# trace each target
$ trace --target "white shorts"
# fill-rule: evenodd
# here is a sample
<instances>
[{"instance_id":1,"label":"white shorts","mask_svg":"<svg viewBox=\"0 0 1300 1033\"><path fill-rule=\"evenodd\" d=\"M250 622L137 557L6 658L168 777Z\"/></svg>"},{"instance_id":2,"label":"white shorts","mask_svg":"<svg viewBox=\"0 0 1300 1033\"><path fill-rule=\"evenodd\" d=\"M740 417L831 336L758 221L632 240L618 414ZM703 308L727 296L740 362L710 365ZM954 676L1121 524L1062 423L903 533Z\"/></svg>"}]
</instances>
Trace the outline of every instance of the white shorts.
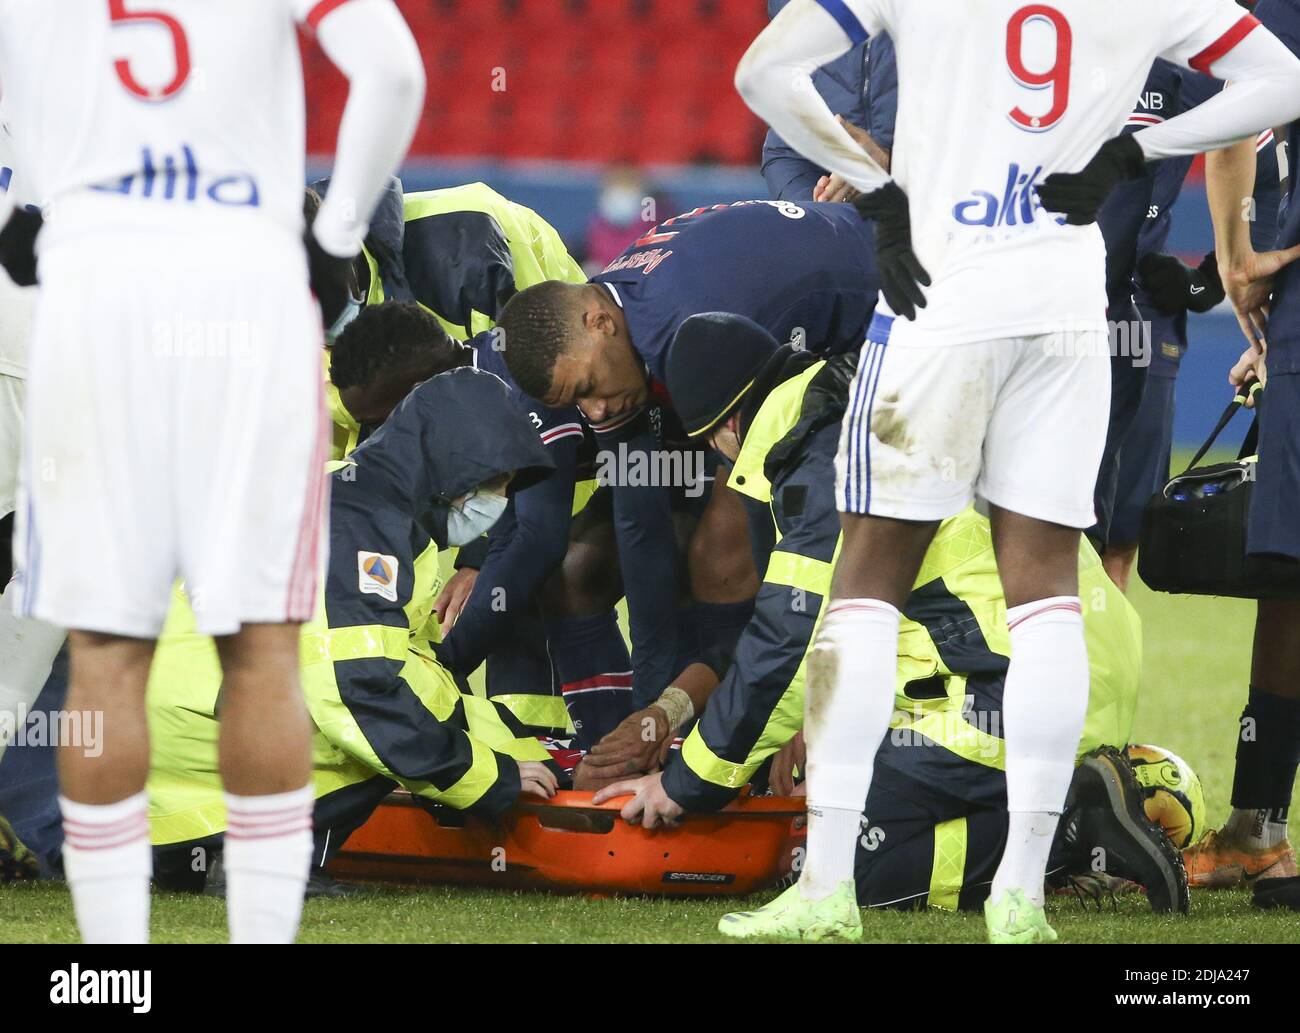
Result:
<instances>
[{"instance_id":1,"label":"white shorts","mask_svg":"<svg viewBox=\"0 0 1300 1033\"><path fill-rule=\"evenodd\" d=\"M15 511L21 447L27 355L33 313L38 292L36 288L19 288L5 275L0 273L0 518Z\"/></svg>"},{"instance_id":2,"label":"white shorts","mask_svg":"<svg viewBox=\"0 0 1300 1033\"><path fill-rule=\"evenodd\" d=\"M328 436L321 371L322 321L308 286L303 249L290 235L274 232L259 240L195 239L178 234L90 235L41 251L42 284L29 361L28 413L15 541L19 612L68 628L145 638L156 637L164 623L174 579L182 577L202 634L231 635L243 624L306 621L314 609L327 491L324 473Z\"/></svg>"},{"instance_id":3,"label":"white shorts","mask_svg":"<svg viewBox=\"0 0 1300 1033\"><path fill-rule=\"evenodd\" d=\"M1105 331L1042 335L965 344L928 345L918 333L890 334L890 319L878 315L873 321L852 387L837 458L837 489L841 511L907 520L939 520L955 515L977 498L1028 517L1084 529L1094 524L1094 490L1109 421L1110 372L1109 345Z\"/></svg>"}]
</instances>

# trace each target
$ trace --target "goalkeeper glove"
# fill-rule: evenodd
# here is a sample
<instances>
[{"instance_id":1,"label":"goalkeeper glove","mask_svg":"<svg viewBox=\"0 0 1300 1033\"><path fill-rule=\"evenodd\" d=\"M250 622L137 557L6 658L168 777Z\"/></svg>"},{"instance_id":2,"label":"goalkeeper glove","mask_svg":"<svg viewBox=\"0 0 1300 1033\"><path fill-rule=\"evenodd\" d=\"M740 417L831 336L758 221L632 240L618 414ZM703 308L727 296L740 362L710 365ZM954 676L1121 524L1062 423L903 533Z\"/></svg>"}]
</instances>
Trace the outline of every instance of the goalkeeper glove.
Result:
<instances>
[{"instance_id":1,"label":"goalkeeper glove","mask_svg":"<svg viewBox=\"0 0 1300 1033\"><path fill-rule=\"evenodd\" d=\"M912 249L909 198L893 180L873 192L860 195L852 202L862 216L874 221L876 255L885 300L894 313L909 320L916 319L916 309L926 307L926 298L921 288L930 286L931 280Z\"/></svg>"},{"instance_id":2,"label":"goalkeeper glove","mask_svg":"<svg viewBox=\"0 0 1300 1033\"><path fill-rule=\"evenodd\" d=\"M1223 301L1226 295L1219 274L1215 252L1210 252L1195 270L1171 255L1152 253L1145 255L1138 264L1138 272L1142 287L1150 296L1155 307L1164 315L1173 316L1186 311L1205 313Z\"/></svg>"},{"instance_id":3,"label":"goalkeeper glove","mask_svg":"<svg viewBox=\"0 0 1300 1033\"><path fill-rule=\"evenodd\" d=\"M1116 185L1123 180L1137 178L1143 174L1146 160L1140 146L1131 134L1124 134L1106 141L1083 169L1076 173L1052 173L1038 188L1038 196L1047 211L1065 213L1067 224L1086 225L1096 221L1099 210Z\"/></svg>"},{"instance_id":4,"label":"goalkeeper glove","mask_svg":"<svg viewBox=\"0 0 1300 1033\"><path fill-rule=\"evenodd\" d=\"M16 285L23 287L34 286L37 282L37 258L35 252L35 240L43 224L43 217L40 212L25 208L15 208L9 220L0 231L0 263Z\"/></svg>"}]
</instances>

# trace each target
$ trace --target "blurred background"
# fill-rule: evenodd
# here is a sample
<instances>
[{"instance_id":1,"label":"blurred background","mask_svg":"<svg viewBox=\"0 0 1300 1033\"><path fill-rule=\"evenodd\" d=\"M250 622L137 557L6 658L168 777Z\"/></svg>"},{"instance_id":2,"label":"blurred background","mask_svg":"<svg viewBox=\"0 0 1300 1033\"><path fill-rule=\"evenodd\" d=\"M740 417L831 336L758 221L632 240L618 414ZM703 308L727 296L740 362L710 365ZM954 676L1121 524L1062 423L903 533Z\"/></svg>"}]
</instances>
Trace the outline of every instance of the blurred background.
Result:
<instances>
[{"instance_id":1,"label":"blurred background","mask_svg":"<svg viewBox=\"0 0 1300 1033\"><path fill-rule=\"evenodd\" d=\"M408 192L478 181L539 212L554 226L589 273L598 271L650 226L692 207L767 196L759 168L764 126L750 113L731 85L735 64L768 19L767 0L396 0L422 48L428 79L427 107L402 177ZM1182 446L1198 445L1227 400L1226 371L1244 346L1230 310L1191 319L1191 346L1179 379L1175 440ZM347 85L312 41L304 40L312 179L328 172ZM1194 266L1213 245L1199 161L1176 210L1170 248Z\"/></svg>"}]
</instances>

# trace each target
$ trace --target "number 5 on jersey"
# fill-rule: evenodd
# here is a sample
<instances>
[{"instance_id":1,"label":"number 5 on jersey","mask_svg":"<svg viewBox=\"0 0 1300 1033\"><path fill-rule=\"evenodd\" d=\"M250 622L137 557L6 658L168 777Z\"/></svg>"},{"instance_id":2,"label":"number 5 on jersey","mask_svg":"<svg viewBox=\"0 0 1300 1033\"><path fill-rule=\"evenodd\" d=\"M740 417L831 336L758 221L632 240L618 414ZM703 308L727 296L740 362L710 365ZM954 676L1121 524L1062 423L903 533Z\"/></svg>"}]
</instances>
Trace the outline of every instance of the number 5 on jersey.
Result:
<instances>
[{"instance_id":1,"label":"number 5 on jersey","mask_svg":"<svg viewBox=\"0 0 1300 1033\"><path fill-rule=\"evenodd\" d=\"M183 89L191 74L191 64L188 40L182 25L174 16L161 11L127 11L126 0L107 0L110 19L115 27L137 23L157 26L170 34L173 46L175 71L172 80L164 85L148 87L141 84L132 70L129 58L120 57L115 60L114 67L118 77L127 91L139 99L152 102L160 102L172 99Z\"/></svg>"}]
</instances>

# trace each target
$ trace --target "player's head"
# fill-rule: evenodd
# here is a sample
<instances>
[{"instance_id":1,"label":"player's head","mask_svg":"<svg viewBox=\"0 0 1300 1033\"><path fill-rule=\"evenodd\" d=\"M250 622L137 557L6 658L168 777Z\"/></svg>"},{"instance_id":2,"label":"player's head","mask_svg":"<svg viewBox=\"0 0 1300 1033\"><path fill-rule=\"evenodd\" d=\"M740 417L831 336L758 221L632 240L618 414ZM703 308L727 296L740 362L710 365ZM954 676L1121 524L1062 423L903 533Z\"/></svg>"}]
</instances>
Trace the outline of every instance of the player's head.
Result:
<instances>
[{"instance_id":1,"label":"player's head","mask_svg":"<svg viewBox=\"0 0 1300 1033\"><path fill-rule=\"evenodd\" d=\"M632 345L622 310L603 288L594 284L573 284L548 280L518 293L504 308L499 321L507 366L522 391L542 402L556 408L576 404L593 424L605 421L644 404L648 394L648 379L643 365Z\"/></svg>"},{"instance_id":2,"label":"player's head","mask_svg":"<svg viewBox=\"0 0 1300 1033\"><path fill-rule=\"evenodd\" d=\"M762 370L779 348L777 341L762 327L748 318L728 313L713 312L694 315L685 320L678 329L668 350L666 372L668 390L686 432L693 438L707 437L711 445L733 462L739 454L743 432L740 416L746 400Z\"/></svg>"},{"instance_id":3,"label":"player's head","mask_svg":"<svg viewBox=\"0 0 1300 1033\"><path fill-rule=\"evenodd\" d=\"M452 339L433 315L415 303L388 302L368 307L342 331L332 348L330 376L347 411L360 423L372 426L381 424L414 387L438 374L469 363L473 355L469 347Z\"/></svg>"}]
</instances>

